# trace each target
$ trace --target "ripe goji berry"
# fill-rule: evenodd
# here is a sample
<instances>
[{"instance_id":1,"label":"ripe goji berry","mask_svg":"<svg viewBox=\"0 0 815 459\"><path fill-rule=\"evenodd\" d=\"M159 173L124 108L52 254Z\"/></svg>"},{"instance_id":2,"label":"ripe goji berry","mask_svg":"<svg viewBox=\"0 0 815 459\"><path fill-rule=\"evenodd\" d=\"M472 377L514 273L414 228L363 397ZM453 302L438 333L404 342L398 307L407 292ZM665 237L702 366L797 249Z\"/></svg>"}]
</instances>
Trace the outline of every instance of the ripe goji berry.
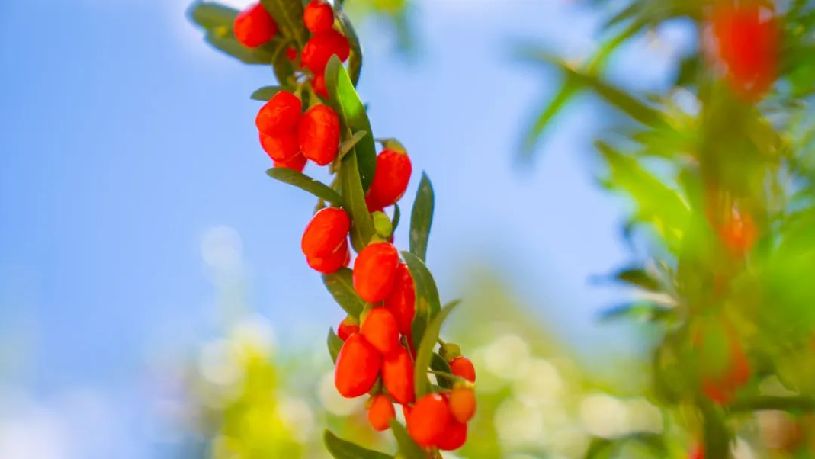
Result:
<instances>
[{"instance_id":1,"label":"ripe goji berry","mask_svg":"<svg viewBox=\"0 0 815 459\"><path fill-rule=\"evenodd\" d=\"M332 30L334 21L334 14L331 5L321 0L312 0L304 8L303 20L306 27L311 33L317 33L326 32Z\"/></svg>"},{"instance_id":2,"label":"ripe goji berry","mask_svg":"<svg viewBox=\"0 0 815 459\"><path fill-rule=\"evenodd\" d=\"M474 392L472 389L463 387L457 387L451 392L449 398L449 405L451 413L456 420L462 423L466 423L474 416L476 409L476 400Z\"/></svg>"},{"instance_id":3,"label":"ripe goji berry","mask_svg":"<svg viewBox=\"0 0 815 459\"><path fill-rule=\"evenodd\" d=\"M367 339L369 343L385 356L389 356L400 348L398 326L396 320L390 311L381 307L377 307L368 312L363 321L359 332Z\"/></svg>"},{"instance_id":4,"label":"ripe goji berry","mask_svg":"<svg viewBox=\"0 0 815 459\"><path fill-rule=\"evenodd\" d=\"M352 335L359 332L359 325L356 319L349 316L339 323L337 335L341 340L345 341Z\"/></svg>"},{"instance_id":5,"label":"ripe goji berry","mask_svg":"<svg viewBox=\"0 0 815 459\"><path fill-rule=\"evenodd\" d=\"M411 334L413 321L415 314L415 286L409 270L404 263L400 263L397 270L393 289L391 293L384 301L384 307L391 311L396 319L400 333L407 336Z\"/></svg>"},{"instance_id":6,"label":"ripe goji berry","mask_svg":"<svg viewBox=\"0 0 815 459\"><path fill-rule=\"evenodd\" d=\"M411 409L407 418L407 429L409 434L417 444L423 447L429 447L437 445L442 438L447 432L448 425L453 421L453 419L446 402L442 396L438 394L428 394L419 399Z\"/></svg>"},{"instance_id":7,"label":"ripe goji berry","mask_svg":"<svg viewBox=\"0 0 815 459\"><path fill-rule=\"evenodd\" d=\"M287 132L271 135L260 132L259 135L261 146L268 156L275 161L286 161L300 155L300 149L296 135L292 132Z\"/></svg>"},{"instance_id":8,"label":"ripe goji berry","mask_svg":"<svg viewBox=\"0 0 815 459\"><path fill-rule=\"evenodd\" d=\"M450 368L453 374L460 377L465 379L471 382L475 382L476 376L474 366L471 361L467 357L459 356L449 362Z\"/></svg>"},{"instance_id":9,"label":"ripe goji berry","mask_svg":"<svg viewBox=\"0 0 815 459\"><path fill-rule=\"evenodd\" d=\"M341 268L347 266L350 261L350 252L347 240L344 240L336 250L336 251L324 256L306 256L307 264L313 269L324 274L330 274L335 272Z\"/></svg>"},{"instance_id":10,"label":"ripe goji berry","mask_svg":"<svg viewBox=\"0 0 815 459\"><path fill-rule=\"evenodd\" d=\"M378 351L372 346L367 341L361 334L357 333L350 336L344 343L337 357L335 368L335 386L340 394L347 398L353 398L364 394L371 390L377 379L382 365L382 358Z\"/></svg>"},{"instance_id":11,"label":"ripe goji berry","mask_svg":"<svg viewBox=\"0 0 815 459\"><path fill-rule=\"evenodd\" d=\"M363 300L372 303L376 303L383 300L392 292L399 262L399 253L391 243L379 242L370 244L360 251L355 261L353 273L353 283L356 291Z\"/></svg>"},{"instance_id":12,"label":"ripe goji berry","mask_svg":"<svg viewBox=\"0 0 815 459\"><path fill-rule=\"evenodd\" d=\"M269 13L262 5L258 3L244 10L237 15L233 23L233 32L238 42L247 47L254 48L263 45L272 39L277 31L277 25Z\"/></svg>"},{"instance_id":13,"label":"ripe goji berry","mask_svg":"<svg viewBox=\"0 0 815 459\"><path fill-rule=\"evenodd\" d=\"M255 120L257 129L262 133L269 135L273 135L293 132L299 122L301 114L302 106L300 99L295 95L288 91L278 91L259 111Z\"/></svg>"},{"instance_id":14,"label":"ripe goji berry","mask_svg":"<svg viewBox=\"0 0 815 459\"><path fill-rule=\"evenodd\" d=\"M467 424L452 420L447 426L443 434L438 440L436 445L440 450L451 451L461 448L467 440Z\"/></svg>"},{"instance_id":15,"label":"ripe goji berry","mask_svg":"<svg viewBox=\"0 0 815 459\"><path fill-rule=\"evenodd\" d=\"M366 202L370 211L380 210L397 202L407 189L412 171L412 165L409 157L405 152L392 149L384 149L377 157L376 166L372 183L366 195Z\"/></svg>"},{"instance_id":16,"label":"ripe goji berry","mask_svg":"<svg viewBox=\"0 0 815 459\"><path fill-rule=\"evenodd\" d=\"M315 74L311 81L311 85L316 94L322 98L327 99L328 95L326 83L325 78L323 74Z\"/></svg>"},{"instance_id":17,"label":"ripe goji berry","mask_svg":"<svg viewBox=\"0 0 815 459\"><path fill-rule=\"evenodd\" d=\"M376 395L371 399L367 414L369 422L375 431L382 431L387 430L390 426L391 421L395 418L395 410L392 403L387 396L381 395Z\"/></svg>"},{"instance_id":18,"label":"ripe goji berry","mask_svg":"<svg viewBox=\"0 0 815 459\"><path fill-rule=\"evenodd\" d=\"M301 56L301 61L302 65L316 75L324 72L327 63L332 55L337 55L340 60L344 62L348 59L350 52L350 47L347 38L333 30L315 34L308 40L303 48Z\"/></svg>"},{"instance_id":19,"label":"ripe goji berry","mask_svg":"<svg viewBox=\"0 0 815 459\"><path fill-rule=\"evenodd\" d=\"M340 245L346 240L350 229L351 221L346 211L338 207L326 207L315 213L307 225L303 233L301 240L301 249L306 256L325 256L335 252Z\"/></svg>"},{"instance_id":20,"label":"ripe goji berry","mask_svg":"<svg viewBox=\"0 0 815 459\"><path fill-rule=\"evenodd\" d=\"M306 159L302 155L298 154L288 159L279 161L277 160L274 161L274 168L285 168L293 170L297 172L302 172L304 168L306 163Z\"/></svg>"},{"instance_id":21,"label":"ripe goji berry","mask_svg":"<svg viewBox=\"0 0 815 459\"><path fill-rule=\"evenodd\" d=\"M340 131L340 121L336 112L325 104L316 104L306 111L300 121L298 129L298 137L300 149L305 157L320 165L326 165L332 162L336 157L339 149Z\"/></svg>"},{"instance_id":22,"label":"ripe goji berry","mask_svg":"<svg viewBox=\"0 0 815 459\"><path fill-rule=\"evenodd\" d=\"M385 388L390 395L398 402L404 405L411 403L415 400L414 379L414 363L408 351L400 346L397 351L390 355L385 357L382 368L382 381Z\"/></svg>"}]
</instances>

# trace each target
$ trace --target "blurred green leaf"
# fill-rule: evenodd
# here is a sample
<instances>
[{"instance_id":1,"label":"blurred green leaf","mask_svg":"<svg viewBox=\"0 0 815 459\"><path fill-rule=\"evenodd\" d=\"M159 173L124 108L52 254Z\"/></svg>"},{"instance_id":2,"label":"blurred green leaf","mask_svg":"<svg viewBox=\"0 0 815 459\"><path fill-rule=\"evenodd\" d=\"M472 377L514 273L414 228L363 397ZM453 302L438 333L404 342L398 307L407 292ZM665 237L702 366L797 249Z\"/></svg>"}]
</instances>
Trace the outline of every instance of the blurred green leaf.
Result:
<instances>
[{"instance_id":1,"label":"blurred green leaf","mask_svg":"<svg viewBox=\"0 0 815 459\"><path fill-rule=\"evenodd\" d=\"M352 222L351 231L351 239L354 246L358 252L367 245L375 233L372 217L368 210L363 191L359 174L356 151L351 151L342 159L339 173L339 177L344 201L344 207L351 217Z\"/></svg>"},{"instance_id":2,"label":"blurred green leaf","mask_svg":"<svg viewBox=\"0 0 815 459\"><path fill-rule=\"evenodd\" d=\"M662 292L662 286L659 280L643 268L635 267L621 269L612 276L616 280L640 288L640 289L652 292Z\"/></svg>"},{"instance_id":3,"label":"blurred green leaf","mask_svg":"<svg viewBox=\"0 0 815 459\"><path fill-rule=\"evenodd\" d=\"M403 425L394 419L391 423L391 429L397 442L399 450L400 459L426 459L427 455L423 449L418 445L414 441L409 435L407 431Z\"/></svg>"},{"instance_id":4,"label":"blurred green leaf","mask_svg":"<svg viewBox=\"0 0 815 459\"><path fill-rule=\"evenodd\" d=\"M326 185L310 177L293 170L285 168L272 168L267 170L267 175L277 180L294 186L308 192L313 195L325 201L330 202L336 205L343 205L343 199L338 193Z\"/></svg>"},{"instance_id":5,"label":"blurred green leaf","mask_svg":"<svg viewBox=\"0 0 815 459\"><path fill-rule=\"evenodd\" d=\"M434 352L431 359L431 369L438 372L447 373L451 373L450 366L446 360L438 354ZM448 389L452 389L455 381L454 378L449 377L437 374L436 376L439 386Z\"/></svg>"},{"instance_id":6,"label":"blurred green leaf","mask_svg":"<svg viewBox=\"0 0 815 459\"><path fill-rule=\"evenodd\" d=\"M426 254L433 216L435 199L431 181L427 175L423 173L412 208L410 227L410 237L409 242L410 252L423 261L426 259Z\"/></svg>"},{"instance_id":7,"label":"blurred green leaf","mask_svg":"<svg viewBox=\"0 0 815 459\"><path fill-rule=\"evenodd\" d=\"M400 222L401 218L401 213L400 208L398 204L394 204L394 205L392 224L394 232L397 228Z\"/></svg>"},{"instance_id":8,"label":"blurred green leaf","mask_svg":"<svg viewBox=\"0 0 815 459\"><path fill-rule=\"evenodd\" d=\"M210 32L206 34L205 39L211 45L217 49L237 59L246 64L257 65L271 65L274 59L274 53L265 47L251 48L247 48L240 44L231 34L231 28L223 34L219 32Z\"/></svg>"},{"instance_id":9,"label":"blurred green leaf","mask_svg":"<svg viewBox=\"0 0 815 459\"><path fill-rule=\"evenodd\" d=\"M366 307L367 303L359 297L354 288L353 284L352 271L347 268L342 268L334 273L323 275L323 281L329 291L337 303L351 316L358 318L362 311Z\"/></svg>"},{"instance_id":10,"label":"blurred green leaf","mask_svg":"<svg viewBox=\"0 0 815 459\"><path fill-rule=\"evenodd\" d=\"M815 398L808 396L751 396L734 400L728 407L728 411L733 412L751 412L765 410L777 410L795 413L806 413L815 411Z\"/></svg>"},{"instance_id":11,"label":"blurred green leaf","mask_svg":"<svg viewBox=\"0 0 815 459\"><path fill-rule=\"evenodd\" d=\"M282 89L280 86L274 85L269 86L265 86L257 89L250 95L251 99L264 102L269 100L278 92Z\"/></svg>"},{"instance_id":12,"label":"blurred green leaf","mask_svg":"<svg viewBox=\"0 0 815 459\"><path fill-rule=\"evenodd\" d=\"M342 340L334 331L332 326L329 330L327 337L327 345L332 362L336 362L337 357L344 342Z\"/></svg>"},{"instance_id":13,"label":"blurred green leaf","mask_svg":"<svg viewBox=\"0 0 815 459\"><path fill-rule=\"evenodd\" d=\"M305 44L308 34L302 19L303 17L303 4L297 0L261 0L261 2L274 19L278 26L279 33L285 37L297 43L300 49Z\"/></svg>"},{"instance_id":14,"label":"blurred green leaf","mask_svg":"<svg viewBox=\"0 0 815 459\"><path fill-rule=\"evenodd\" d=\"M417 398L428 393L429 389L427 370L431 362L433 351L438 339L443 323L459 303L459 301L454 301L445 305L438 313L433 316L428 324L416 353L414 380Z\"/></svg>"},{"instance_id":15,"label":"blurred green leaf","mask_svg":"<svg viewBox=\"0 0 815 459\"><path fill-rule=\"evenodd\" d=\"M191 20L198 25L206 29L212 29L220 27L231 28L235 18L239 12L236 9L212 2L198 1L192 4L188 11L188 15Z\"/></svg>"},{"instance_id":16,"label":"blurred green leaf","mask_svg":"<svg viewBox=\"0 0 815 459\"><path fill-rule=\"evenodd\" d=\"M324 442L328 450L335 459L394 459L392 456L376 451L364 448L356 444L340 438L335 435L327 429L324 434Z\"/></svg>"},{"instance_id":17,"label":"blurred green leaf","mask_svg":"<svg viewBox=\"0 0 815 459\"><path fill-rule=\"evenodd\" d=\"M342 33L348 39L350 50L348 61L348 71L352 84L356 86L359 80L362 66L363 54L358 36L353 25L341 8L336 15L339 22Z\"/></svg>"},{"instance_id":18,"label":"blurred green leaf","mask_svg":"<svg viewBox=\"0 0 815 459\"><path fill-rule=\"evenodd\" d=\"M676 311L672 308L663 306L655 303L638 301L638 302L628 303L613 307L601 312L600 319L605 321L616 320L623 318L645 320L649 321L656 320L660 320L672 316Z\"/></svg>"}]
</instances>

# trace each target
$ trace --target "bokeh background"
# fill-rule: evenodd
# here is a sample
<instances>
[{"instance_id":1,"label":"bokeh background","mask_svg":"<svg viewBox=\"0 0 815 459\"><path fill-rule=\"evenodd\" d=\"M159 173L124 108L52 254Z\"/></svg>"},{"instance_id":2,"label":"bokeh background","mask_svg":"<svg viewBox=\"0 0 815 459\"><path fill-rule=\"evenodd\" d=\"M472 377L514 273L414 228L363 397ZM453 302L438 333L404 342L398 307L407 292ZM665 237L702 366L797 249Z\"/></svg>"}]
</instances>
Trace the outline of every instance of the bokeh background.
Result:
<instances>
[{"instance_id":1,"label":"bokeh background","mask_svg":"<svg viewBox=\"0 0 815 459\"><path fill-rule=\"evenodd\" d=\"M273 81L268 68L248 68L210 49L185 16L185 0L3 0L0 9L0 455L5 459L203 457L243 434L222 431L220 420L238 416L227 408L240 397L259 397L268 410L255 414L259 422L240 422L241 432L310 457L323 457L316 443L323 426L358 410L322 389L330 360L324 346L325 330L343 317L300 253L299 237L314 205L310 196L272 181L264 173L270 162L258 145L253 119L259 103L248 99L252 90ZM653 429L660 421L646 400L625 397L639 384L636 367L649 331L632 325L597 323L597 312L626 298L627 290L591 281L627 261L628 252L619 230L626 205L598 189L590 156L591 134L603 117L583 99L560 118L533 163L516 160L522 134L557 83L557 75L512 57L517 43L533 40L579 58L593 51L600 11L559 0L417 0L410 5L412 49L400 51L391 22L382 16L361 17L359 30L366 53L360 89L378 136L396 136L409 148L415 170L425 170L433 180L438 202L428 258L445 300L464 298L450 331L483 367L484 407L479 415L487 442L461 457L498 457L516 448L515 457L539 457L544 448L566 458L579 456L589 434L615 435L619 429ZM659 87L673 69L674 56L688 41L682 24L675 23L625 49L612 63L608 74L630 87ZM234 387L250 376L260 378L269 393L237 394ZM230 0L223 3L240 8L250 2ZM402 227L396 241L407 241Z\"/></svg>"}]
</instances>

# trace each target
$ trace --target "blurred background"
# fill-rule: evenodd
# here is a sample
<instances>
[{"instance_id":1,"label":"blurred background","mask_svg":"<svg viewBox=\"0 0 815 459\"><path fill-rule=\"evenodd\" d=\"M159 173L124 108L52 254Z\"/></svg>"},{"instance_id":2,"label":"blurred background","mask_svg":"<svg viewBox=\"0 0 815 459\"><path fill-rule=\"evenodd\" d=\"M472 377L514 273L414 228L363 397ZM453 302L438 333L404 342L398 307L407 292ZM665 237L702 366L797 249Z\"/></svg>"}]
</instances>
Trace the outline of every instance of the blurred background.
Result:
<instances>
[{"instance_id":1,"label":"blurred background","mask_svg":"<svg viewBox=\"0 0 815 459\"><path fill-rule=\"evenodd\" d=\"M360 414L357 424L338 421L360 411L361 403L343 401L333 392L324 332L343 317L315 274L303 262L298 240L314 206L311 197L269 179L264 173L271 163L258 145L253 119L259 105L248 94L274 79L268 68L243 66L209 48L185 15L186 0L4 0L0 6L0 373L0 457L6 459L217 457L325 457L318 438L326 424L349 436L370 436ZM449 331L480 368L478 434L460 457L581 457L591 437L661 429L660 412L637 394L645 376L639 365L651 334L644 326L598 323L597 313L630 295L620 287L591 282L627 261L627 248L619 232L625 206L596 187L589 134L602 119L582 100L559 118L535 162L517 162L517 152L537 106L548 99L558 76L512 57L515 44L532 39L577 58L592 52L602 7L580 6L565 0L415 0L394 20L360 1L349 0L366 52L360 89L378 136L397 136L409 149L415 170L425 170L435 183L437 206L428 259L445 300L464 299ZM672 24L620 52L607 72L631 88L654 88L664 84L678 52L692 40L682 24ZM240 9L251 2L232 0L222 2ZM405 209L418 183L411 183ZM396 242L407 242L402 227Z\"/></svg>"}]
</instances>

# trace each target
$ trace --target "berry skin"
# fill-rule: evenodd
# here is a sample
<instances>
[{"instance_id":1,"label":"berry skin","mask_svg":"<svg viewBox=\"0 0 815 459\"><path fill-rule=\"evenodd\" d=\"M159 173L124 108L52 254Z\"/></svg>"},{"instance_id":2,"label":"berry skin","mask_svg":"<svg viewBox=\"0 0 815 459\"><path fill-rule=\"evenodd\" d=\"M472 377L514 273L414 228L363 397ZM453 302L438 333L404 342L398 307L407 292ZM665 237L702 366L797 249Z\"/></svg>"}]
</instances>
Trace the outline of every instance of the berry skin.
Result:
<instances>
[{"instance_id":1,"label":"berry skin","mask_svg":"<svg viewBox=\"0 0 815 459\"><path fill-rule=\"evenodd\" d=\"M390 311L382 307L378 307L370 311L365 318L360 329L360 333L367 339L369 343L379 351L384 356L388 356L392 354L400 348L398 326L396 320Z\"/></svg>"},{"instance_id":2,"label":"berry skin","mask_svg":"<svg viewBox=\"0 0 815 459\"><path fill-rule=\"evenodd\" d=\"M298 56L298 49L292 46L288 46L285 51L286 58L293 62L297 60Z\"/></svg>"},{"instance_id":3,"label":"berry skin","mask_svg":"<svg viewBox=\"0 0 815 459\"><path fill-rule=\"evenodd\" d=\"M474 366L468 358L459 356L449 362L450 367L453 374L474 383L476 379L476 375L475 371Z\"/></svg>"},{"instance_id":4,"label":"berry skin","mask_svg":"<svg viewBox=\"0 0 815 459\"><path fill-rule=\"evenodd\" d=\"M293 170L297 172L302 172L304 168L306 163L306 158L299 154L295 156L286 160L281 161L275 160L274 165L275 168L285 168Z\"/></svg>"},{"instance_id":5,"label":"berry skin","mask_svg":"<svg viewBox=\"0 0 815 459\"><path fill-rule=\"evenodd\" d=\"M304 9L303 21L307 29L312 33L319 33L331 31L333 27L334 19L333 9L330 4L320 0L313 0L308 3Z\"/></svg>"},{"instance_id":6,"label":"berry skin","mask_svg":"<svg viewBox=\"0 0 815 459\"><path fill-rule=\"evenodd\" d=\"M316 94L322 98L327 99L328 95L326 83L325 78L323 74L316 74L311 81L311 85Z\"/></svg>"},{"instance_id":7,"label":"berry skin","mask_svg":"<svg viewBox=\"0 0 815 459\"><path fill-rule=\"evenodd\" d=\"M419 399L410 411L407 420L407 429L410 436L418 444L423 447L429 447L437 445L447 433L448 426L453 420L446 402L442 396L438 394L428 394Z\"/></svg>"},{"instance_id":8,"label":"berry skin","mask_svg":"<svg viewBox=\"0 0 815 459\"><path fill-rule=\"evenodd\" d=\"M323 74L328 61L332 55L336 54L343 63L348 59L350 52L350 48L347 38L333 30L326 32L315 34L309 39L302 50L301 59L302 65L316 75Z\"/></svg>"},{"instance_id":9,"label":"berry skin","mask_svg":"<svg viewBox=\"0 0 815 459\"><path fill-rule=\"evenodd\" d=\"M277 31L277 25L271 16L261 4L256 4L237 14L233 24L234 35L238 42L247 47L254 48L263 45L273 38Z\"/></svg>"},{"instance_id":10,"label":"berry skin","mask_svg":"<svg viewBox=\"0 0 815 459\"><path fill-rule=\"evenodd\" d=\"M345 341L352 335L359 332L359 326L356 320L349 316L344 319L338 326L338 336L341 340Z\"/></svg>"},{"instance_id":11,"label":"berry skin","mask_svg":"<svg viewBox=\"0 0 815 459\"><path fill-rule=\"evenodd\" d=\"M268 135L261 132L259 135L261 146L268 156L275 161L285 162L299 156L300 150L298 143L297 136L290 132Z\"/></svg>"},{"instance_id":12,"label":"berry skin","mask_svg":"<svg viewBox=\"0 0 815 459\"><path fill-rule=\"evenodd\" d=\"M306 256L313 256L322 257L327 256L335 252L347 238L350 228L351 222L349 217L345 210L337 207L326 207L314 214L304 231L301 241L301 249Z\"/></svg>"},{"instance_id":13,"label":"berry skin","mask_svg":"<svg viewBox=\"0 0 815 459\"><path fill-rule=\"evenodd\" d=\"M278 91L259 111L255 120L257 129L262 133L269 135L274 135L293 132L299 123L302 107L300 99L292 93L288 91Z\"/></svg>"},{"instance_id":14,"label":"berry skin","mask_svg":"<svg viewBox=\"0 0 815 459\"><path fill-rule=\"evenodd\" d=\"M301 118L298 129L298 138L301 151L305 157L320 165L326 165L332 162L336 157L339 149L340 131L340 121L336 112L325 104L315 104Z\"/></svg>"},{"instance_id":15,"label":"berry skin","mask_svg":"<svg viewBox=\"0 0 815 459\"><path fill-rule=\"evenodd\" d=\"M412 165L410 159L406 153L390 149L384 149L377 157L376 166L372 183L366 196L366 202L370 211L380 210L397 202L402 196L407 188L412 171Z\"/></svg>"},{"instance_id":16,"label":"berry skin","mask_svg":"<svg viewBox=\"0 0 815 459\"><path fill-rule=\"evenodd\" d=\"M453 390L449 397L449 405L451 413L456 420L461 423L466 423L474 416L476 409L476 400L475 395L472 389L460 387Z\"/></svg>"},{"instance_id":17,"label":"berry skin","mask_svg":"<svg viewBox=\"0 0 815 459\"><path fill-rule=\"evenodd\" d=\"M467 424L453 420L448 425L445 431L436 444L440 450L451 451L461 448L467 440Z\"/></svg>"},{"instance_id":18,"label":"berry skin","mask_svg":"<svg viewBox=\"0 0 815 459\"><path fill-rule=\"evenodd\" d=\"M384 242L370 244L360 251L355 261L353 273L353 283L356 291L363 300L372 303L376 303L385 299L392 291L399 261L398 251L392 244Z\"/></svg>"},{"instance_id":19,"label":"berry skin","mask_svg":"<svg viewBox=\"0 0 815 459\"><path fill-rule=\"evenodd\" d=\"M408 351L400 346L398 350L392 355L385 357L382 369L382 381L385 388L390 395L398 402L406 406L414 401L415 397L414 384L414 365L411 357Z\"/></svg>"},{"instance_id":20,"label":"berry skin","mask_svg":"<svg viewBox=\"0 0 815 459\"><path fill-rule=\"evenodd\" d=\"M395 418L395 410L392 403L387 396L381 395L376 395L371 400L370 405L368 408L367 417L373 429L380 432L388 429L392 420Z\"/></svg>"},{"instance_id":21,"label":"berry skin","mask_svg":"<svg viewBox=\"0 0 815 459\"><path fill-rule=\"evenodd\" d=\"M334 253L323 256L307 256L306 259L308 265L313 269L324 274L330 274L335 272L341 268L347 266L350 261L350 252L347 240L344 240Z\"/></svg>"},{"instance_id":22,"label":"berry skin","mask_svg":"<svg viewBox=\"0 0 815 459\"><path fill-rule=\"evenodd\" d=\"M340 394L347 398L353 398L369 392L375 383L382 365L382 360L378 351L366 341L362 335L358 333L350 336L343 345L338 355L335 367L335 386Z\"/></svg>"},{"instance_id":23,"label":"berry skin","mask_svg":"<svg viewBox=\"0 0 815 459\"><path fill-rule=\"evenodd\" d=\"M415 314L415 287L410 273L407 267L404 263L400 263L397 269L396 278L392 292L384 301L384 307L391 311L396 319L400 333L406 336L410 336L412 329L412 324Z\"/></svg>"}]
</instances>

